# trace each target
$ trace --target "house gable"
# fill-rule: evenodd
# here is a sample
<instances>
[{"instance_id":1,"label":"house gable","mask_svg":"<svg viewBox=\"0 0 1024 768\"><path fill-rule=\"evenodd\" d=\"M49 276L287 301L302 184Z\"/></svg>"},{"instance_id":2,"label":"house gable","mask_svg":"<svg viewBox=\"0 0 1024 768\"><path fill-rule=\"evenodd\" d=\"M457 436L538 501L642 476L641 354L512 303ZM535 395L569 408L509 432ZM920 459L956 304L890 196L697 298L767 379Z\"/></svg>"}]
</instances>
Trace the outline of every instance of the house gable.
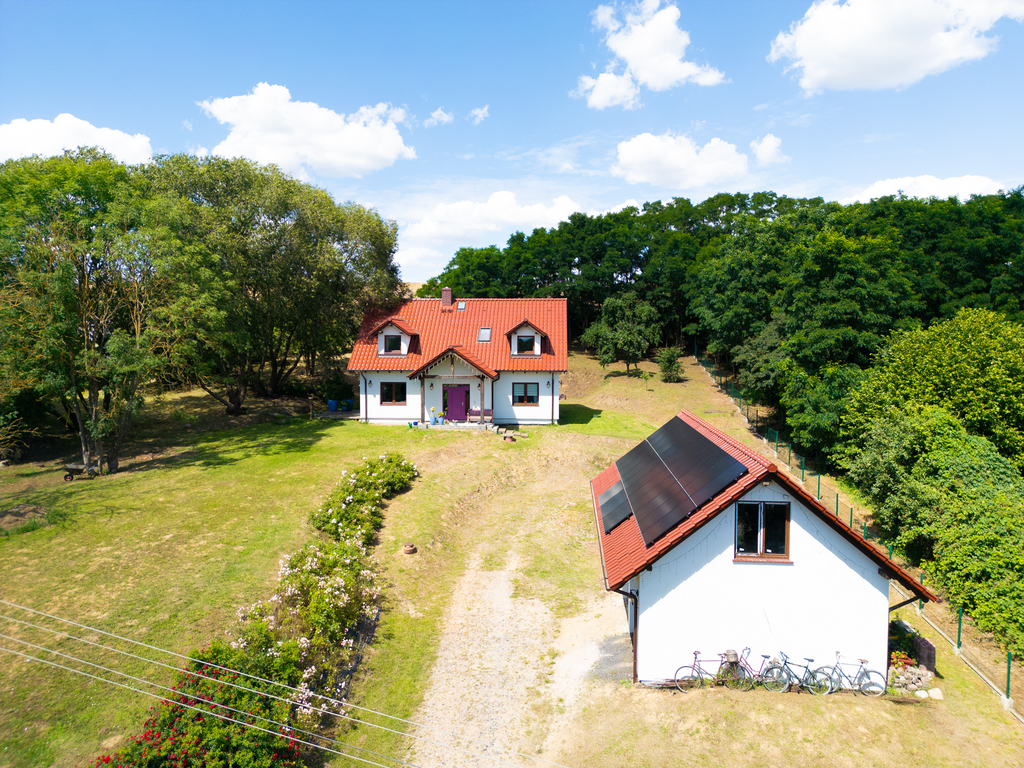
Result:
<instances>
[{"instance_id":1,"label":"house gable","mask_svg":"<svg viewBox=\"0 0 1024 768\"><path fill-rule=\"evenodd\" d=\"M832 514L815 499L774 465L733 440L702 420L682 410L675 418L681 419L713 444L745 466L748 471L695 510L656 541L646 543L635 515L631 515L612 530L605 532L600 503L601 496L622 479L615 464L609 467L592 481L592 495L598 532L603 573L607 590L617 590L651 566L681 541L695 535L707 524L727 511L735 515L735 504L760 484L776 485L784 489L819 519L820 523L858 549L879 568L923 600L938 601L937 597L885 555L874 548L845 523ZM733 532L735 537L735 516Z\"/></svg>"}]
</instances>

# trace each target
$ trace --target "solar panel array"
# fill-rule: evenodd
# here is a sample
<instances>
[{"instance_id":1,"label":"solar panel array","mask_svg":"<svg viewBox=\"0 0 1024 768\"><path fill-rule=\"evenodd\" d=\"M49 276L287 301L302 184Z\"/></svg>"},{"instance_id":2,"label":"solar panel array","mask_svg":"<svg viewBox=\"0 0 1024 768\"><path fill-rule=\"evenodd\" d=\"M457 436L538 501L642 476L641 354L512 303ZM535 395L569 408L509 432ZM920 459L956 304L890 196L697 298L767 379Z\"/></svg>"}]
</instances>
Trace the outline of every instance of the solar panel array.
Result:
<instances>
[{"instance_id":1,"label":"solar panel array","mask_svg":"<svg viewBox=\"0 0 1024 768\"><path fill-rule=\"evenodd\" d=\"M649 547L718 493L747 472L747 467L679 418L673 417L670 421L616 462L626 503L634 515L645 543ZM599 501L606 533L629 516L617 495L611 494L614 487L607 492L610 503L617 504L614 515L606 516L602 495Z\"/></svg>"}]
</instances>

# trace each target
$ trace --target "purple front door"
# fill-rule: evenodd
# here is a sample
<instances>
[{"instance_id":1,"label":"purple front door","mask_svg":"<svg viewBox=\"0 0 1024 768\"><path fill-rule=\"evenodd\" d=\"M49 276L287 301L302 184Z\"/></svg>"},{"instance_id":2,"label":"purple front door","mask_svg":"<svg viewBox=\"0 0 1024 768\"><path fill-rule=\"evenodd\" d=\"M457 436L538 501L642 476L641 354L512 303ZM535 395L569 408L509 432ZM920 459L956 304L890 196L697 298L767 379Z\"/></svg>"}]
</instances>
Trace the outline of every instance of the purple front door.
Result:
<instances>
[{"instance_id":1,"label":"purple front door","mask_svg":"<svg viewBox=\"0 0 1024 768\"><path fill-rule=\"evenodd\" d=\"M443 393L445 402L444 407L445 414L447 419L458 421L466 421L469 399L469 385L444 385Z\"/></svg>"}]
</instances>

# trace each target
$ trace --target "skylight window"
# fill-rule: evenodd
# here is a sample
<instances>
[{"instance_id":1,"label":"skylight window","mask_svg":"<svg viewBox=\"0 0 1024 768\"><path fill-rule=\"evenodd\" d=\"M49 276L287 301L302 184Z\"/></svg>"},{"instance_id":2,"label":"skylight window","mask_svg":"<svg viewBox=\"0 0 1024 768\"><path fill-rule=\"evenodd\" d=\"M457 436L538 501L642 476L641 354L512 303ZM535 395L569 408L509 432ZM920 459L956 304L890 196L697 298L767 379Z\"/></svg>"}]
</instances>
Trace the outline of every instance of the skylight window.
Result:
<instances>
[{"instance_id":1,"label":"skylight window","mask_svg":"<svg viewBox=\"0 0 1024 768\"><path fill-rule=\"evenodd\" d=\"M478 342L490 342L491 338L491 327L480 327L478 335Z\"/></svg>"},{"instance_id":2,"label":"skylight window","mask_svg":"<svg viewBox=\"0 0 1024 768\"><path fill-rule=\"evenodd\" d=\"M464 301L459 301L457 304L457 310L460 311L464 311L466 307L466 302Z\"/></svg>"}]
</instances>

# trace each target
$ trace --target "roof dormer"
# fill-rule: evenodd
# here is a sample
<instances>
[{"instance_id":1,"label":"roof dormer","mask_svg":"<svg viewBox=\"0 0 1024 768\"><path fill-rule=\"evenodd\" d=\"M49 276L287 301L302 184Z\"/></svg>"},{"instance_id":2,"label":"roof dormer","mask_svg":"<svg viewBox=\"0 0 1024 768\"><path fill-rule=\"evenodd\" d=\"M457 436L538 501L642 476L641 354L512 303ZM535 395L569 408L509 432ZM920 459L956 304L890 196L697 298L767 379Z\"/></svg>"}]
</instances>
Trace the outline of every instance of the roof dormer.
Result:
<instances>
[{"instance_id":1,"label":"roof dormer","mask_svg":"<svg viewBox=\"0 0 1024 768\"><path fill-rule=\"evenodd\" d=\"M382 323L371 332L377 336L377 356L404 356L408 354L414 338L418 336L418 332L400 318L393 318Z\"/></svg>"},{"instance_id":2,"label":"roof dormer","mask_svg":"<svg viewBox=\"0 0 1024 768\"><path fill-rule=\"evenodd\" d=\"M506 333L510 346L510 351L513 356L539 356L542 351L543 340L547 337L546 333L528 320L525 319Z\"/></svg>"}]
</instances>

